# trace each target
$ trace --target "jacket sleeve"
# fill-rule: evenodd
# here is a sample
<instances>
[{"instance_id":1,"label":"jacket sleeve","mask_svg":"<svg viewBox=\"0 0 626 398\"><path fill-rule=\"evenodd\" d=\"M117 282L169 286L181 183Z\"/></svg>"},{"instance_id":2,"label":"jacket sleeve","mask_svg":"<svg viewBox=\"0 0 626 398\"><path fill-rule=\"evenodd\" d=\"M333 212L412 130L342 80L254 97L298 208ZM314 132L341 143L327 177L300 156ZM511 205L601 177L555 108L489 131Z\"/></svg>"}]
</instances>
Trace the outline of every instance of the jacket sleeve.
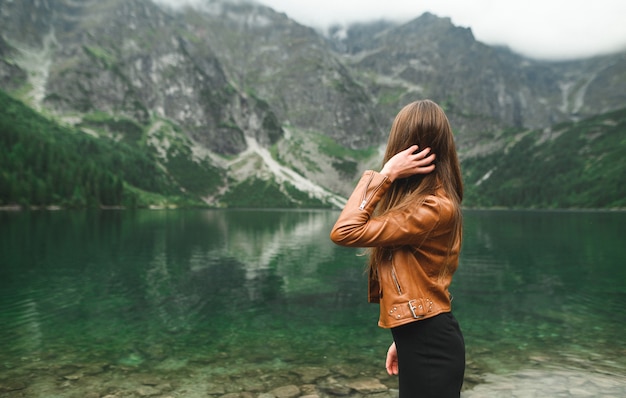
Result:
<instances>
[{"instance_id":1,"label":"jacket sleeve","mask_svg":"<svg viewBox=\"0 0 626 398\"><path fill-rule=\"evenodd\" d=\"M414 245L419 245L439 222L439 202L433 197L429 197L421 206L386 213L377 217L371 217L378 202L391 185L391 181L387 177L369 169L364 173L350 197L330 233L331 240L341 246L360 247Z\"/></svg>"}]
</instances>

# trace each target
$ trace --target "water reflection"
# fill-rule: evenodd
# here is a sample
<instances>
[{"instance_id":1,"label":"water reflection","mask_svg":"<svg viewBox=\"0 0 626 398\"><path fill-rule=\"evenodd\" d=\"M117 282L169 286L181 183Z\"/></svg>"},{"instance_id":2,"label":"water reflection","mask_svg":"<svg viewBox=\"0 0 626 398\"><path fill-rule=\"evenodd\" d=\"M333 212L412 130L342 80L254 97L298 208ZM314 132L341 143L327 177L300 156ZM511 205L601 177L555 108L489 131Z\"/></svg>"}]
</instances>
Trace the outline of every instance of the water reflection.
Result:
<instances>
[{"instance_id":1,"label":"water reflection","mask_svg":"<svg viewBox=\"0 0 626 398\"><path fill-rule=\"evenodd\" d=\"M327 235L338 213L327 211L261 211L183 210L179 211L0 213L0 360L8 367L36 360L79 362L103 361L130 366L164 369L198 363L218 366L227 357L234 370L250 366L276 368L297 364L359 363L375 372L391 336L376 326L377 306L366 304L365 259L357 256L358 250L334 246ZM588 213L467 211L465 221L465 237L459 270L453 283L454 307L466 335L469 362L476 372L507 370L539 361L560 363L581 361L623 372L625 348L622 333L626 298L623 237L626 213Z\"/></svg>"},{"instance_id":2,"label":"water reflection","mask_svg":"<svg viewBox=\"0 0 626 398\"><path fill-rule=\"evenodd\" d=\"M618 265L624 257L624 213L474 211L466 214L465 241L456 286L461 308L459 316L466 326L472 359L489 363L492 369L503 371L522 365L530 366L537 362L550 362L561 365L585 363L589 366L596 366L623 371L624 363L620 357L625 351L624 341L619 335L624 326L625 308L616 306L626 298L626 272ZM496 348L510 357L493 355Z\"/></svg>"}]
</instances>

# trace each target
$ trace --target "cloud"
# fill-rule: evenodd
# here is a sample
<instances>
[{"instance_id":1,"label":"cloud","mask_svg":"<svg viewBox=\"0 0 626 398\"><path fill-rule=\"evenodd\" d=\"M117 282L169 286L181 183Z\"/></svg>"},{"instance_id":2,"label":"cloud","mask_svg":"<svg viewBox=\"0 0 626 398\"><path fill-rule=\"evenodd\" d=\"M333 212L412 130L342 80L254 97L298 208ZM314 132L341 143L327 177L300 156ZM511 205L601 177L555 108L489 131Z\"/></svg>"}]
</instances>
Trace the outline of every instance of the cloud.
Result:
<instances>
[{"instance_id":1,"label":"cloud","mask_svg":"<svg viewBox=\"0 0 626 398\"><path fill-rule=\"evenodd\" d=\"M471 28L477 40L492 45L506 45L515 51L534 58L554 59L575 58L626 50L626 24L623 19L626 14L626 1L620 0L463 0L427 0L417 1L395 0L327 0L305 1L281 0L259 0L260 2L286 14L301 23L315 27L324 28L335 23L343 24L383 18L403 22L415 18L428 11L441 17L450 17L455 25Z\"/></svg>"},{"instance_id":2,"label":"cloud","mask_svg":"<svg viewBox=\"0 0 626 398\"><path fill-rule=\"evenodd\" d=\"M477 39L489 44L504 44L516 51L531 57L550 59L577 58L626 50L626 25L623 21L626 10L626 2L619 0L582 1L578 0L562 1L557 0L499 1L480 0L471 2L441 2L450 6L442 8L441 13L451 16L454 24L471 27ZM477 8L469 7L469 3L484 6Z\"/></svg>"},{"instance_id":3,"label":"cloud","mask_svg":"<svg viewBox=\"0 0 626 398\"><path fill-rule=\"evenodd\" d=\"M302 24L325 30L331 24L345 24L382 19L404 22L416 18L425 12L430 12L441 17L450 17L454 25L471 28L476 39L490 45L504 45L521 54L534 58L547 59L565 59L580 58L626 50L626 24L623 20L626 13L626 1L622 0L422 0L409 1L400 0L255 0L287 15ZM159 3L174 5L189 5L213 2L217 0L153 0Z\"/></svg>"}]
</instances>

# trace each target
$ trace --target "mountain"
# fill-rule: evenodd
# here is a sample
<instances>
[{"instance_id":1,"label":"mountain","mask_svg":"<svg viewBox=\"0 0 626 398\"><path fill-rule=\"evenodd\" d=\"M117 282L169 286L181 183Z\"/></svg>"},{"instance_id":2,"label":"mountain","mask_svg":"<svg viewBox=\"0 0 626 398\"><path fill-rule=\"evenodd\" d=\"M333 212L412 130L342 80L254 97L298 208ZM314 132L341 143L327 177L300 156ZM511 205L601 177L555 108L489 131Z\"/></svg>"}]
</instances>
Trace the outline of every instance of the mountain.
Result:
<instances>
[{"instance_id":1,"label":"mountain","mask_svg":"<svg viewBox=\"0 0 626 398\"><path fill-rule=\"evenodd\" d=\"M578 120L624 107L626 103L626 53L572 62L544 62L527 59L503 48L495 48L476 41L470 29L455 27L448 18L440 18L428 13L401 26L393 26L380 30L380 25L374 24L368 36L366 26L358 25L353 35L349 29L342 39L337 40L346 49L344 53L349 65L368 79L368 85L380 101L380 109L389 117L395 115L394 111L417 97L433 98L445 108L458 136L461 150L469 150L485 139L485 133L493 137L506 128L544 128L560 122Z\"/></svg>"},{"instance_id":2,"label":"mountain","mask_svg":"<svg viewBox=\"0 0 626 398\"><path fill-rule=\"evenodd\" d=\"M529 206L520 187L505 200L487 200L487 180L498 181L511 174L529 179L529 171L509 161L512 147L523 137L542 151L557 152L556 137L566 137L595 117L607 117L595 135L612 137L613 146L602 146L597 157L617 159L615 178L624 183L624 162L614 154L624 150L622 125L613 112L626 107L626 53L569 62L548 62L526 59L506 49L490 47L475 40L470 29L455 27L449 19L426 14L402 25L382 21L335 29L328 36L252 1L206 0L197 7L168 8L148 0L0 0L0 88L40 113L53 125L69 131L77 130L105 144L116 143L150 158L164 172L162 194L186 197L173 203L202 203L212 206L277 207L340 207L362 169L380 167L381 152L391 120L403 105L418 98L432 98L444 107L453 125L466 179L469 206ZM588 197L579 201L538 201L534 206L621 206L618 198L593 203ZM470 182L495 158L499 164L480 185ZM112 169L110 173L129 187L149 193Z\"/></svg>"}]
</instances>

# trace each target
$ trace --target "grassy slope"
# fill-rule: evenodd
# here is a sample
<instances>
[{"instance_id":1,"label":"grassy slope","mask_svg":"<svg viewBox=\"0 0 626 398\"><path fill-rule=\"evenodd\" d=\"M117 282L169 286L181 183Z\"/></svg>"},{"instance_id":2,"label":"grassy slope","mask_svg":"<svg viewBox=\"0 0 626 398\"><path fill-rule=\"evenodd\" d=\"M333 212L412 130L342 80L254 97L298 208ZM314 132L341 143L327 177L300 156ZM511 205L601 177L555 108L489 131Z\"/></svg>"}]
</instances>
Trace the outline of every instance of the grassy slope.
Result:
<instances>
[{"instance_id":1,"label":"grassy slope","mask_svg":"<svg viewBox=\"0 0 626 398\"><path fill-rule=\"evenodd\" d=\"M566 123L555 126L549 131L520 132L518 139L510 144L504 153L494 153L487 156L467 159L462 164L467 194L465 204L471 207L492 207L497 206L521 208L626 208L626 132L626 108L575 123ZM490 176L479 183L486 174Z\"/></svg>"}]
</instances>

